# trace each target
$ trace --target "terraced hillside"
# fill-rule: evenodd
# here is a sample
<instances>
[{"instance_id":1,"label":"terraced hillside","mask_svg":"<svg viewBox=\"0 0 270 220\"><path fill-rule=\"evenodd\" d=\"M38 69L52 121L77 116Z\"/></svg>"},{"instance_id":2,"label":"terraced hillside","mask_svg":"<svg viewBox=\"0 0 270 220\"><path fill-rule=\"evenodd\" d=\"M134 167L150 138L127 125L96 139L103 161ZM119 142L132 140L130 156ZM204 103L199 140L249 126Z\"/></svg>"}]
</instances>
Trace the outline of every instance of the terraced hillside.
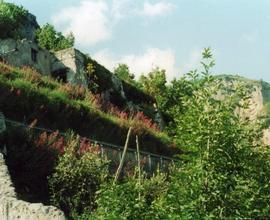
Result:
<instances>
[{"instance_id":1,"label":"terraced hillside","mask_svg":"<svg viewBox=\"0 0 270 220\"><path fill-rule=\"evenodd\" d=\"M158 130L152 121L141 113L138 113L131 118L124 112L114 109L107 112L102 111L95 95L83 87L67 84L63 84L46 76L42 76L35 71L29 68L18 69L0 62L0 108L7 117L14 120L22 121L28 124L34 122L39 126L55 130L66 131L70 129L83 136L118 145L123 145L129 127L133 126L133 133L131 142L131 146L135 147L135 135L139 134L142 149L155 153L167 155L172 155L176 150L170 147L171 143L169 138L163 133Z\"/></svg>"}]
</instances>

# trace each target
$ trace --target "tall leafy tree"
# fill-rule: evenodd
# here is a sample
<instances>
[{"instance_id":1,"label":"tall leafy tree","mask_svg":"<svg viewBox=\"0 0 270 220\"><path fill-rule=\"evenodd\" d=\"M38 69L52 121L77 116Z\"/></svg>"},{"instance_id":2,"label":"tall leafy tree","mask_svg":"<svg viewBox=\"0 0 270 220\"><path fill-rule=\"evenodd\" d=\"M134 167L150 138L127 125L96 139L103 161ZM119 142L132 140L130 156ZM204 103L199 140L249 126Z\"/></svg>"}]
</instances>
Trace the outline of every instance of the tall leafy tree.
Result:
<instances>
[{"instance_id":1,"label":"tall leafy tree","mask_svg":"<svg viewBox=\"0 0 270 220\"><path fill-rule=\"evenodd\" d=\"M166 98L167 91L166 82L167 82L166 77L166 71L157 67L157 68L154 69L146 75L141 75L139 79L139 83L142 87L145 92L156 98L159 108L162 109L163 106Z\"/></svg>"},{"instance_id":2,"label":"tall leafy tree","mask_svg":"<svg viewBox=\"0 0 270 220\"><path fill-rule=\"evenodd\" d=\"M245 108L246 101L248 96L245 88L241 84L231 93L224 93L222 100L219 95L225 85L209 74L209 70L214 64L210 50L206 49L203 54L204 60L202 63L204 68L202 75L198 75L195 71L187 75L193 89L194 88L191 95L182 98L182 102L185 110L176 108L174 117L176 125L175 139L182 150L183 148L189 153L182 157L183 162L171 177L171 184L165 199L165 203L163 207L167 206L167 215L174 219L267 219L270 214L270 207L267 201L270 199L270 178L269 149L263 147L259 140L261 132L259 126L237 115L235 111L238 108ZM239 100L243 100L242 105L239 104Z\"/></svg>"},{"instance_id":3,"label":"tall leafy tree","mask_svg":"<svg viewBox=\"0 0 270 220\"><path fill-rule=\"evenodd\" d=\"M74 43L75 39L72 33L69 34L65 37L61 32L57 32L54 27L53 25L46 23L43 27L38 30L37 31L37 40L40 46L45 49L52 50L56 51L69 48L74 46Z\"/></svg>"},{"instance_id":4,"label":"tall leafy tree","mask_svg":"<svg viewBox=\"0 0 270 220\"><path fill-rule=\"evenodd\" d=\"M114 70L114 74L120 78L121 79L131 84L134 84L135 82L135 75L130 72L129 67L125 64L118 64L118 65Z\"/></svg>"}]
</instances>

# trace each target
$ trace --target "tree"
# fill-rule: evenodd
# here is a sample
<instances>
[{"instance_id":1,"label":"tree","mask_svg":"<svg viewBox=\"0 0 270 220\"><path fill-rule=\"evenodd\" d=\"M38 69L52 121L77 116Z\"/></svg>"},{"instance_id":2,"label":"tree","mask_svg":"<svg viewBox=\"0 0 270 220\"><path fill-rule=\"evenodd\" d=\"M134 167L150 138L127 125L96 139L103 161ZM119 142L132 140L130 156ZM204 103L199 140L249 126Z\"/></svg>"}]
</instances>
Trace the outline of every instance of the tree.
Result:
<instances>
[{"instance_id":1,"label":"tree","mask_svg":"<svg viewBox=\"0 0 270 220\"><path fill-rule=\"evenodd\" d=\"M45 25L37 31L37 40L40 46L45 49L50 50L56 51L69 48L74 46L74 43L75 39L72 33L68 34L65 38L61 32L57 32L54 27L53 25L47 23L46 25Z\"/></svg>"},{"instance_id":2,"label":"tree","mask_svg":"<svg viewBox=\"0 0 270 220\"><path fill-rule=\"evenodd\" d=\"M114 69L114 74L121 79L131 84L134 84L135 80L134 81L135 75L131 73L130 72L129 67L125 64L118 64L117 68Z\"/></svg>"},{"instance_id":3,"label":"tree","mask_svg":"<svg viewBox=\"0 0 270 220\"><path fill-rule=\"evenodd\" d=\"M245 101L248 97L245 87L240 84L232 93L225 93L222 100L218 94L226 88L224 84L209 74L209 70L214 64L210 50L206 49L203 54L204 59L202 63L204 68L201 75L194 71L190 73L186 77L193 89L190 95L182 98L182 102L185 110L175 107L175 138L180 148L188 152L182 159L183 161L173 173L168 193L165 197L160 200L164 202L163 207L167 207L167 215L174 219L267 219L270 214L270 208L268 204L270 197L270 178L269 149L262 146L259 140L261 132L259 128L256 124L252 124L248 119L244 119L235 113L236 108L245 108Z\"/></svg>"},{"instance_id":4,"label":"tree","mask_svg":"<svg viewBox=\"0 0 270 220\"><path fill-rule=\"evenodd\" d=\"M145 92L152 96L156 98L158 106L161 110L163 109L162 107L166 98L167 91L166 82L166 74L165 70L161 69L159 69L158 67L154 69L149 73L145 76L146 75L141 75L139 79L139 83L142 87Z\"/></svg>"},{"instance_id":5,"label":"tree","mask_svg":"<svg viewBox=\"0 0 270 220\"><path fill-rule=\"evenodd\" d=\"M146 75L141 75L139 79L139 84L140 82L142 86L144 90L144 91L153 96L160 95L166 90L166 74L165 70L161 69L159 69L158 67L154 69L149 73L145 76Z\"/></svg>"}]
</instances>

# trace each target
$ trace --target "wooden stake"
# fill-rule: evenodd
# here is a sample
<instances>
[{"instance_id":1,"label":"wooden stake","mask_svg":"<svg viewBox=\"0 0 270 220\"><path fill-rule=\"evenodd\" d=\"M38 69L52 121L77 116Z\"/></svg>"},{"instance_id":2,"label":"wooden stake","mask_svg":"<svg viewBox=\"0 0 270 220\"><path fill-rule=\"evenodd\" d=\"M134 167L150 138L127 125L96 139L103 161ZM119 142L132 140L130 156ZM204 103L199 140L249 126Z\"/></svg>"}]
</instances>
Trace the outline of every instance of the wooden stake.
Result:
<instances>
[{"instance_id":1,"label":"wooden stake","mask_svg":"<svg viewBox=\"0 0 270 220\"><path fill-rule=\"evenodd\" d=\"M128 132L124 148L121 160L118 168L115 175L114 184L116 183L118 179L124 164L124 162L127 150L130 137L132 128L131 126L128 131Z\"/></svg>"}]
</instances>

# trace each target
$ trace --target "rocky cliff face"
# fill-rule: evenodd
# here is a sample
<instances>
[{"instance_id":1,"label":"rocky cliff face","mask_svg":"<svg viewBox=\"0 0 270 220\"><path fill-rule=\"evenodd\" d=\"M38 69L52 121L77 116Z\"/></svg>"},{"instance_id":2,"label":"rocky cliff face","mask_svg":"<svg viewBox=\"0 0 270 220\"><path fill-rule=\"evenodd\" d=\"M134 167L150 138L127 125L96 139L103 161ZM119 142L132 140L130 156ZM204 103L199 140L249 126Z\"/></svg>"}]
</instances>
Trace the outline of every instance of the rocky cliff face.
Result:
<instances>
[{"instance_id":1,"label":"rocky cliff face","mask_svg":"<svg viewBox=\"0 0 270 220\"><path fill-rule=\"evenodd\" d=\"M236 84L239 83L243 84L248 90L250 98L248 99L249 103L249 105L247 109L241 109L239 112L242 117L248 118L252 121L256 121L258 118L262 119L266 122L270 117L270 84L264 81L262 81L250 80L243 77L235 76L221 76L221 77L225 82L226 87L230 90L230 89L235 88ZM265 127L266 127L263 132L263 137L262 139L265 144L270 145L270 127L266 123Z\"/></svg>"},{"instance_id":2,"label":"rocky cliff face","mask_svg":"<svg viewBox=\"0 0 270 220\"><path fill-rule=\"evenodd\" d=\"M22 39L24 39L24 38L31 41L35 41L36 37L35 31L39 28L38 22L37 24L36 18L33 14L29 13L26 16L26 17L23 24L20 26L18 30Z\"/></svg>"}]
</instances>

